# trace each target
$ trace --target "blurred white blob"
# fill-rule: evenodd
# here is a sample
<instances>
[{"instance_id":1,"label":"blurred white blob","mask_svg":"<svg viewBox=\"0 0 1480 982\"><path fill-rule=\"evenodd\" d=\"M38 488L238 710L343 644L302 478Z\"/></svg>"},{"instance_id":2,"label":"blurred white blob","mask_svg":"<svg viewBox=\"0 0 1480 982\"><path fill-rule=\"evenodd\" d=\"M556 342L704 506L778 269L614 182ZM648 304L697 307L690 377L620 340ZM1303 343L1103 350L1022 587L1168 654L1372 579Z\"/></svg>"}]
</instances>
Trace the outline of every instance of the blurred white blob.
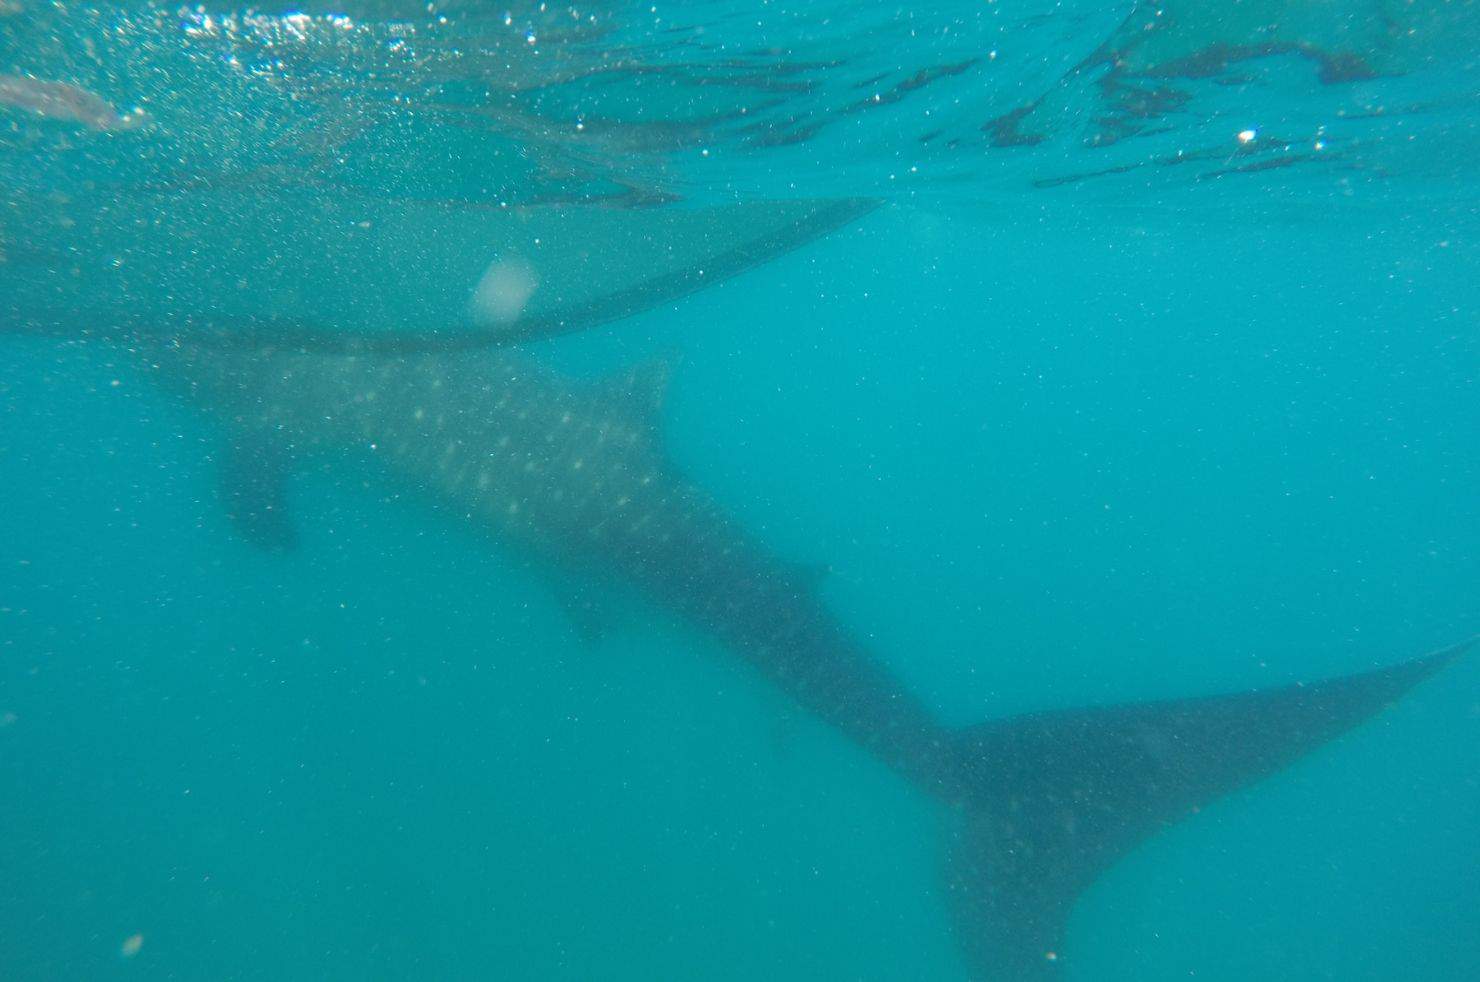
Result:
<instances>
[{"instance_id":1,"label":"blurred white blob","mask_svg":"<svg viewBox=\"0 0 1480 982\"><path fill-rule=\"evenodd\" d=\"M498 257L487 267L474 292L472 306L475 317L482 323L505 324L513 322L521 316L527 303L538 287L538 280L532 267L518 256Z\"/></svg>"},{"instance_id":2,"label":"blurred white blob","mask_svg":"<svg viewBox=\"0 0 1480 982\"><path fill-rule=\"evenodd\" d=\"M147 122L147 115L140 109L120 114L107 102L93 92L65 83L22 76L0 74L0 105L21 109L45 119L79 123L96 131L123 131L137 128Z\"/></svg>"},{"instance_id":3,"label":"blurred white blob","mask_svg":"<svg viewBox=\"0 0 1480 982\"><path fill-rule=\"evenodd\" d=\"M120 947L120 955L124 958L132 958L138 954L142 947L144 940L143 934L137 933L130 936L123 941Z\"/></svg>"}]
</instances>

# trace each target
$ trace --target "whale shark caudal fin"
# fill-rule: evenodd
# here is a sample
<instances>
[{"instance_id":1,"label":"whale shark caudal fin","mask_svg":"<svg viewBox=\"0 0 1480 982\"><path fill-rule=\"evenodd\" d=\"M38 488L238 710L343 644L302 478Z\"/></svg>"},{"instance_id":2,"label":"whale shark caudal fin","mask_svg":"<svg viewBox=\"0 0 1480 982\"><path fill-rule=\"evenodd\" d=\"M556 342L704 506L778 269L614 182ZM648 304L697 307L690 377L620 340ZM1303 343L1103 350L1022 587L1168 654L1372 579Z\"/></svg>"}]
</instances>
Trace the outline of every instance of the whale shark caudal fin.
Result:
<instances>
[{"instance_id":1,"label":"whale shark caudal fin","mask_svg":"<svg viewBox=\"0 0 1480 982\"><path fill-rule=\"evenodd\" d=\"M199 188L168 195L122 195L103 216L79 208L61 233L37 228L26 252L65 257L56 262L0 262L0 335L109 339L129 344L185 338L232 349L291 348L333 353L404 355L509 347L578 332L678 300L816 241L860 219L883 203L873 198L752 200L713 204L690 201L627 207L574 200L526 207L448 207L448 201L413 196L355 202L355 221L340 222L304 214L296 195L279 195L269 189ZM520 269L519 278L538 287L504 310L481 296L485 279L500 268ZM250 226L283 231L272 250L257 249L236 231ZM142 312L136 298L139 283L150 283L159 302ZM116 264L117 230L128 229L129 264ZM389 324L385 312L400 312Z\"/></svg>"},{"instance_id":2,"label":"whale shark caudal fin","mask_svg":"<svg viewBox=\"0 0 1480 982\"><path fill-rule=\"evenodd\" d=\"M1313 683L1228 695L1037 714L995 721L958 731L955 747L964 776L964 802L946 854L945 891L960 942L976 977L1007 980L1054 978L1062 932L1077 896L1139 842L1216 798L1273 773L1380 711L1473 645L1472 641L1386 669Z\"/></svg>"}]
</instances>

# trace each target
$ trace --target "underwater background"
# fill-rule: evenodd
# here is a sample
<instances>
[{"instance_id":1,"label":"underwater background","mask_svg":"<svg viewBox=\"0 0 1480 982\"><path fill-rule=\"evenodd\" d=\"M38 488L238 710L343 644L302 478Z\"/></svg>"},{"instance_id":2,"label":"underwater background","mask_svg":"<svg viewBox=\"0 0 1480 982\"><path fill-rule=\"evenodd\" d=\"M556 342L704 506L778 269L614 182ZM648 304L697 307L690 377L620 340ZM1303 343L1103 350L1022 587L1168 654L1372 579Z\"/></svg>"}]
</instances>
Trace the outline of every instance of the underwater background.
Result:
<instances>
[{"instance_id":1,"label":"underwater background","mask_svg":"<svg viewBox=\"0 0 1480 982\"><path fill-rule=\"evenodd\" d=\"M582 638L542 581L457 523L349 473L310 469L291 488L300 547L267 555L235 537L216 500L213 423L151 386L120 341L131 329L417 333L442 339L509 330L552 296L585 313L524 343L540 360L589 377L662 356L676 365L664 420L668 453L779 555L824 568L827 605L948 721L962 724L1021 712L1249 689L1373 669L1480 633L1480 13L1474 4L921 4L910 10L751 3L494 8L477 4L60 5L0 0L0 312L15 332L0 345L0 979L966 978L938 886L940 811L703 637L641 607L597 643ZM1077 905L1059 961L1070 980L1480 978L1480 666L1472 655L1364 727L1150 840L1098 881ZM704 267L753 227L766 247L701 290ZM520 310L480 307L483 271L508 271ZM620 301L630 283L661 266L668 284Z\"/></svg>"}]
</instances>

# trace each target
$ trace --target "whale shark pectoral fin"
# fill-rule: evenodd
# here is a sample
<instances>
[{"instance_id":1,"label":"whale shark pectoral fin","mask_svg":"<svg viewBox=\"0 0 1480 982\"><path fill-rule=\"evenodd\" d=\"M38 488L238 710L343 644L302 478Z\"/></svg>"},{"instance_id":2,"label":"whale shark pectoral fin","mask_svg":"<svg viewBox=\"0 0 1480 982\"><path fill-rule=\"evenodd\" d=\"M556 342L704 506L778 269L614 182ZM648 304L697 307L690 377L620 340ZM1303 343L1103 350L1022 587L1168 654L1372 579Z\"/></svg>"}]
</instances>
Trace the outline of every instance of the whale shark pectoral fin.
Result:
<instances>
[{"instance_id":1,"label":"whale shark pectoral fin","mask_svg":"<svg viewBox=\"0 0 1480 982\"><path fill-rule=\"evenodd\" d=\"M1058 949L1068 916L1079 894L1138 843L1222 795L1266 777L1377 713L1471 647L1472 641L1409 662L1366 673L1293 686L1210 697L1036 714L991 722L960 731L954 745L961 774L962 813L945 860L945 893L965 952L982 977L1021 980L1056 977L1063 968Z\"/></svg>"},{"instance_id":2,"label":"whale shark pectoral fin","mask_svg":"<svg viewBox=\"0 0 1480 982\"><path fill-rule=\"evenodd\" d=\"M796 589L812 594L817 593L832 574L832 567L825 563L797 561L782 564L789 583Z\"/></svg>"},{"instance_id":3,"label":"whale shark pectoral fin","mask_svg":"<svg viewBox=\"0 0 1480 982\"><path fill-rule=\"evenodd\" d=\"M610 586L592 577L561 568L551 562L525 557L525 568L547 587L551 598L564 614L574 632L583 644L595 645L606 639L612 632L623 624L622 599L611 595Z\"/></svg>"},{"instance_id":4,"label":"whale shark pectoral fin","mask_svg":"<svg viewBox=\"0 0 1480 982\"><path fill-rule=\"evenodd\" d=\"M290 451L273 434L243 430L233 434L221 456L218 474L218 494L226 515L237 532L251 544L267 551L281 553L293 549L297 543L297 535L286 500L286 486L292 462Z\"/></svg>"},{"instance_id":5,"label":"whale shark pectoral fin","mask_svg":"<svg viewBox=\"0 0 1480 982\"><path fill-rule=\"evenodd\" d=\"M591 596L589 591L578 587L561 585L554 587L555 599L566 615L581 641L589 645L598 644L606 638L612 626L612 620L606 607Z\"/></svg>"}]
</instances>

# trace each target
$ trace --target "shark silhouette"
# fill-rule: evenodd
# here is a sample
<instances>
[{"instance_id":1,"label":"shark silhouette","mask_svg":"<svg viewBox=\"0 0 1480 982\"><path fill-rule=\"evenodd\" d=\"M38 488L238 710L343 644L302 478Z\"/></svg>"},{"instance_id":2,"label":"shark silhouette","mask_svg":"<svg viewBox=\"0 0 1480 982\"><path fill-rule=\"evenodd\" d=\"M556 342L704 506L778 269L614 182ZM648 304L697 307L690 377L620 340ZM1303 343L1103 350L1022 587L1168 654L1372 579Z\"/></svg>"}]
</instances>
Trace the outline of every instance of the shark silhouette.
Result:
<instances>
[{"instance_id":1,"label":"shark silhouette","mask_svg":"<svg viewBox=\"0 0 1480 982\"><path fill-rule=\"evenodd\" d=\"M259 349L155 339L134 346L153 377L218 418L226 431L220 483L223 504L236 529L263 548L287 549L296 541L288 500L289 475L305 462L363 457L503 542L565 570L634 585L653 602L718 638L763 676L945 807L954 819L944 858L944 889L972 973L981 978L1034 979L1063 970L1055 956L1071 905L1088 884L1144 839L1216 797L1256 781L1372 716L1459 654L1469 643L1378 671L1265 691L1021 716L958 729L944 725L826 610L813 573L776 557L671 465L658 434L667 368L654 364L599 382L574 381L506 350L397 356L284 348Z\"/></svg>"}]
</instances>

